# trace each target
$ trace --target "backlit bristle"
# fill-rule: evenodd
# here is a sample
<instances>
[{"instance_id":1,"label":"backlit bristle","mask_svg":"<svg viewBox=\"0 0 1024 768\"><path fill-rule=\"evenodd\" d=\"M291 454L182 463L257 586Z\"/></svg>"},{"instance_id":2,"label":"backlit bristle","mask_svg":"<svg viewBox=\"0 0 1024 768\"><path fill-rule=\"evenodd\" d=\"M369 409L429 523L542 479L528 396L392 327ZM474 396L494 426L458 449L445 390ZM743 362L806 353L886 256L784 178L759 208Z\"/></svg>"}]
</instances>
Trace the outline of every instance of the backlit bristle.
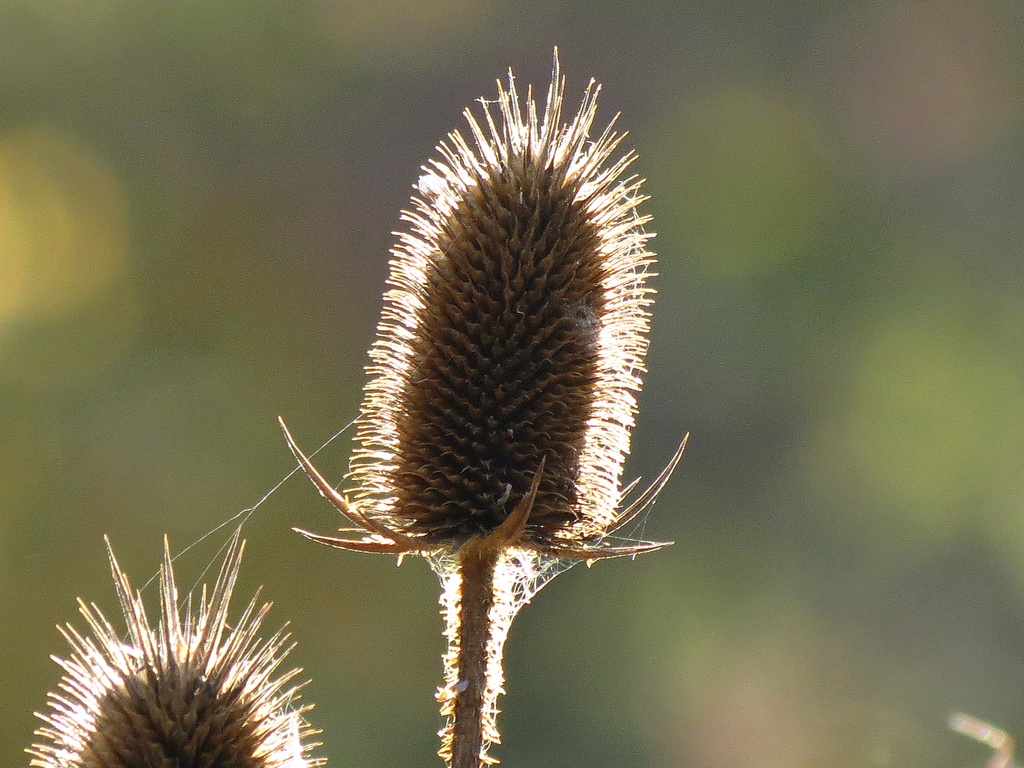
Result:
<instances>
[{"instance_id":1,"label":"backlit bristle","mask_svg":"<svg viewBox=\"0 0 1024 768\"><path fill-rule=\"evenodd\" d=\"M240 565L243 545L235 534L209 600L204 591L195 614L188 599L182 619L170 556L167 548L160 574L161 616L156 628L150 626L140 594L134 591L110 550L111 567L129 634L124 640L95 605L79 604L92 635L83 635L70 626L60 629L72 647L70 658L54 660L64 669L59 692L50 694L50 711L38 715L46 724L35 732L39 740L29 751L37 768L313 768L324 763L309 756L315 732L302 716L310 708L298 706L297 669L274 676L291 647L283 630L262 641L257 634L270 605L257 606L255 596L232 626L228 626L228 606Z\"/></svg>"}]
</instances>

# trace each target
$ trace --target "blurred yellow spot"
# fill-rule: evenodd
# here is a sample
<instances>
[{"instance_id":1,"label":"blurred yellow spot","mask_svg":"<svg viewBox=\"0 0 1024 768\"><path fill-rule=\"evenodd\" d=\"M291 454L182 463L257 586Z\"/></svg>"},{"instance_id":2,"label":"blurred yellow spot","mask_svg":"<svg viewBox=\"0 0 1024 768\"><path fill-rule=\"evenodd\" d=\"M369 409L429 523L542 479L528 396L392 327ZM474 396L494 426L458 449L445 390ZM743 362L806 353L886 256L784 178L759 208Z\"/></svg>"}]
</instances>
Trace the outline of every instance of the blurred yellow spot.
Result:
<instances>
[{"instance_id":1,"label":"blurred yellow spot","mask_svg":"<svg viewBox=\"0 0 1024 768\"><path fill-rule=\"evenodd\" d=\"M671 195L675 192L674 222L686 232L696 255L708 270L733 276L755 273L785 264L814 233L832 201L827 159L812 118L772 94L751 90L717 93L703 102L685 107L673 131L672 143L653 161L660 175L659 184Z\"/></svg>"},{"instance_id":2,"label":"blurred yellow spot","mask_svg":"<svg viewBox=\"0 0 1024 768\"><path fill-rule=\"evenodd\" d=\"M117 179L89 149L72 138L48 128L25 128L0 136L0 378L36 388L64 385L69 379L91 375L118 358L135 337L141 315L140 297L134 277L127 268L127 210Z\"/></svg>"},{"instance_id":3,"label":"blurred yellow spot","mask_svg":"<svg viewBox=\"0 0 1024 768\"><path fill-rule=\"evenodd\" d=\"M125 204L117 180L93 153L70 137L46 128L22 129L0 136L0 337L8 323L43 320L69 314L109 289L124 271L127 241Z\"/></svg>"}]
</instances>

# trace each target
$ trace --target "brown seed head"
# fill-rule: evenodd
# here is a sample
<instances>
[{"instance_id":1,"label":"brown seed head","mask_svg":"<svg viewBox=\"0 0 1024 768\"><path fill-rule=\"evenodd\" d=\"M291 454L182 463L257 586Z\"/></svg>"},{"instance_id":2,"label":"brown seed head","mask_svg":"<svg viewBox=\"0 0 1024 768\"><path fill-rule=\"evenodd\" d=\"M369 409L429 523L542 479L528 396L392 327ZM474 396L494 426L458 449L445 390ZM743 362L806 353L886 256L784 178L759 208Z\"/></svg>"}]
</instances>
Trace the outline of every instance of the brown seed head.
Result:
<instances>
[{"instance_id":1,"label":"brown seed head","mask_svg":"<svg viewBox=\"0 0 1024 768\"><path fill-rule=\"evenodd\" d=\"M647 342L652 289L646 286L654 256L647 248L646 218L638 213L640 180L625 173L634 155L611 158L622 138L610 125L592 138L598 88L592 81L574 118L562 120L563 91L557 55L542 115L529 91L521 102L510 72L508 89L499 84L496 103L484 102L481 118L466 110L472 142L453 131L423 171L404 232L399 232L371 363L348 480L351 498L337 491L284 432L294 453L313 483L356 527L357 538L340 538L299 531L315 541L354 551L425 554L441 580L446 640L444 683L436 693L445 722L439 754L450 768L478 768L497 762L487 751L498 741L497 700L503 689L502 653L508 629L518 610L567 562L634 554L666 545L651 541L608 545L606 536L653 502L681 456L683 445L650 487L622 509L621 470L629 445Z\"/></svg>"},{"instance_id":2,"label":"brown seed head","mask_svg":"<svg viewBox=\"0 0 1024 768\"><path fill-rule=\"evenodd\" d=\"M283 629L265 641L256 636L270 604L257 607L255 596L232 627L228 626L227 611L244 547L235 534L210 599L204 591L195 614L188 599L182 620L170 556L166 548L160 578L162 616L157 628L151 628L139 593L134 592L110 550L109 556L121 606L128 624L128 640L124 641L95 605L79 604L93 636L82 635L70 626L60 629L73 648L70 658L55 660L65 671L58 693L50 693L50 711L38 715L46 724L35 732L39 740L29 751L35 768L314 768L324 761L309 757L314 731L302 717L309 707L298 707L297 669L275 677L275 671L291 648Z\"/></svg>"},{"instance_id":3,"label":"brown seed head","mask_svg":"<svg viewBox=\"0 0 1024 768\"><path fill-rule=\"evenodd\" d=\"M599 87L591 82L574 117L563 120L563 83L556 60L542 115L530 92L522 102L510 72L507 90L499 82L497 104L484 101L481 117L466 109L472 142L453 131L424 168L393 257L371 364L349 474L350 498L337 493L295 448L296 454L323 494L371 536L359 542L307 534L325 543L368 551L455 551L473 537L492 535L519 507L539 473L540 485L514 543L545 553L586 558L629 553L652 547L600 547L601 540L641 507L620 510L622 462L628 451L645 358L653 289L646 285L655 256L646 248L648 218L637 213L642 180L625 174L634 154L611 158L623 137L610 125L592 137ZM638 503L650 503L679 456Z\"/></svg>"}]
</instances>

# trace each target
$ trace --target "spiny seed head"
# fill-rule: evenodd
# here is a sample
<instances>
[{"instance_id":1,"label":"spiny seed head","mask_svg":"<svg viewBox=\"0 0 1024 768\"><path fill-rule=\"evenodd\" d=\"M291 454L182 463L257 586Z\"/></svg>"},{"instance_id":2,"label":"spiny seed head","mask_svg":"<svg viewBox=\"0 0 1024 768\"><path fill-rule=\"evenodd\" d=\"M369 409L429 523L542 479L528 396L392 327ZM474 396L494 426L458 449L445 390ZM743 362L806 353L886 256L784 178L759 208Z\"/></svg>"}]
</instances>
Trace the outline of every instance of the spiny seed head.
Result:
<instances>
[{"instance_id":1,"label":"spiny seed head","mask_svg":"<svg viewBox=\"0 0 1024 768\"><path fill-rule=\"evenodd\" d=\"M654 257L647 247L646 217L637 212L642 180L625 174L635 155L613 156L623 137L611 124L592 137L599 87L592 80L574 117L563 119L564 84L556 56L552 80L541 114L530 90L521 102L511 72L507 89L499 83L496 103L482 100L482 115L465 110L472 142L455 130L424 169L393 253L386 292L350 466L348 497L335 491L292 443L293 450L322 493L370 536L358 541L302 533L332 546L380 552L454 552L473 537L492 535L521 510L526 522L511 533L517 545L557 555L587 558L633 553L655 546L601 547L602 539L654 498L678 459L678 453L652 488L626 510L620 509L622 464L628 451L646 350L653 290L647 284Z\"/></svg>"},{"instance_id":2,"label":"spiny seed head","mask_svg":"<svg viewBox=\"0 0 1024 768\"><path fill-rule=\"evenodd\" d=\"M293 685L298 669L274 676L291 647L282 629L265 641L256 636L270 604L257 607L255 596L232 626L228 626L228 606L240 565L243 545L235 534L209 600L204 589L195 614L188 599L182 619L170 556L167 546L160 575L161 617L157 627L151 628L139 592L134 592L108 546L112 571L129 632L125 642L96 606L80 602L80 610L93 634L84 636L69 625L60 630L73 648L69 658L55 660L64 670L59 692L49 694L49 712L37 715L46 723L35 732L39 740L29 751L35 768L312 768L324 762L309 756L315 732L302 716L310 708L297 705L299 685Z\"/></svg>"},{"instance_id":3,"label":"spiny seed head","mask_svg":"<svg viewBox=\"0 0 1024 768\"><path fill-rule=\"evenodd\" d=\"M562 121L563 80L555 69L542 118L530 94L522 105L510 74L508 90L499 85L496 117L491 103L483 102L483 124L469 109L465 112L475 148L456 130L437 148L440 156L425 166L412 209L402 216L411 226L398 234L378 337L371 351L372 362L349 479L356 484L354 503L402 532L432 542L458 542L496 529L528 490L542 458L547 462L525 536L537 544L598 536L615 518L622 462L627 451L647 342L649 290L645 283L653 256L646 248L645 218L637 214L639 179L622 177L633 155L606 163L622 137L609 128L591 140L599 88L592 82L574 119Z\"/></svg>"}]
</instances>

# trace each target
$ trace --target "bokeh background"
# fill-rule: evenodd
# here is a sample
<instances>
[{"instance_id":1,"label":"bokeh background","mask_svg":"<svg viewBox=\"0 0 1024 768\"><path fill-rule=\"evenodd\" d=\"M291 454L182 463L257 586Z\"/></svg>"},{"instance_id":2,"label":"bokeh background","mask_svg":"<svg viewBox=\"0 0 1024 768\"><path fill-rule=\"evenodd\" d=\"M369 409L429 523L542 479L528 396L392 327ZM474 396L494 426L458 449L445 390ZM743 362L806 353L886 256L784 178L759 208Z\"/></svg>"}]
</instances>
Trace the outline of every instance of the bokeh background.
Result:
<instances>
[{"instance_id":1,"label":"bokeh background","mask_svg":"<svg viewBox=\"0 0 1024 768\"><path fill-rule=\"evenodd\" d=\"M282 413L306 448L315 448L355 417L397 217L434 146L511 65L523 83L546 85L557 44L573 102L591 76L602 82L602 121L621 111L651 198L660 274L646 386L627 475L652 477L689 430L687 457L638 533L678 542L658 554L573 569L550 584L518 618L509 642L500 757L510 766L697 768L962 768L984 764L988 750L946 730L949 713L964 710L1024 735L1024 13L1016 2L498 2L494 0L296 0L0 0L0 718L0 763L25 766L34 718L60 674L47 655L66 651L54 625L77 618L76 595L117 613L101 540L106 533L137 583L154 573L165 532L177 550L257 500L294 466L274 421ZM290 622L332 766L437 765L433 692L440 679L436 581L424 563L330 551L298 539L291 525L331 532L341 520L302 478L292 477L250 518L243 592L264 583L275 623ZM182 584L193 584L226 536L222 531L178 561ZM319 454L319 466L340 480L351 445L346 435Z\"/></svg>"}]
</instances>

